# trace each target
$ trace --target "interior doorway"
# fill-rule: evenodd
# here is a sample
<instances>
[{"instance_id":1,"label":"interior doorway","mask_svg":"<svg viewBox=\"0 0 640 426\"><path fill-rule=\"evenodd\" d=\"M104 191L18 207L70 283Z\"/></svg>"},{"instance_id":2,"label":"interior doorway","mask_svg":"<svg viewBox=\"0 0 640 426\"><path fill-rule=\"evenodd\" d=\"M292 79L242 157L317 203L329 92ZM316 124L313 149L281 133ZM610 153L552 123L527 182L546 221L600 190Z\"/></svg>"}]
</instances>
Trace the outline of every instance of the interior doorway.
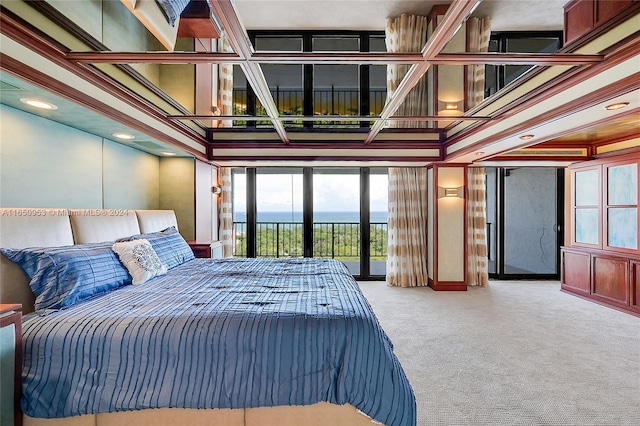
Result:
<instances>
[{"instance_id":1,"label":"interior doorway","mask_svg":"<svg viewBox=\"0 0 640 426\"><path fill-rule=\"evenodd\" d=\"M521 168L487 168L487 224L489 263L489 276L495 279L559 279L559 271L560 247L563 243L564 197L564 169L541 167L523 167Z\"/></svg>"}]
</instances>

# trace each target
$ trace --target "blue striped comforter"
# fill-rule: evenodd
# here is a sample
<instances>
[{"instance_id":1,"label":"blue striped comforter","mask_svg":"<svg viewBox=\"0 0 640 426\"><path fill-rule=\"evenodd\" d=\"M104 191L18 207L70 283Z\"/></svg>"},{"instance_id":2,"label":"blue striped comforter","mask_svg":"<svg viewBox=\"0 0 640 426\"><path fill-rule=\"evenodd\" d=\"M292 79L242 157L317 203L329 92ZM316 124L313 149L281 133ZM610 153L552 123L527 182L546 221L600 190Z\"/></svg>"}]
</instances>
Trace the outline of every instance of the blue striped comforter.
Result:
<instances>
[{"instance_id":1,"label":"blue striped comforter","mask_svg":"<svg viewBox=\"0 0 640 426\"><path fill-rule=\"evenodd\" d=\"M349 403L379 422L389 425L416 425L415 397L388 338L380 327L371 308L344 265L331 260L315 259L195 259L171 270L167 274L137 286L125 286L110 293L45 316L26 315L23 325L24 353L23 411L30 416L52 418L84 414L164 407L204 408L242 408L283 405L305 405L323 401L339 404Z\"/></svg>"}]
</instances>

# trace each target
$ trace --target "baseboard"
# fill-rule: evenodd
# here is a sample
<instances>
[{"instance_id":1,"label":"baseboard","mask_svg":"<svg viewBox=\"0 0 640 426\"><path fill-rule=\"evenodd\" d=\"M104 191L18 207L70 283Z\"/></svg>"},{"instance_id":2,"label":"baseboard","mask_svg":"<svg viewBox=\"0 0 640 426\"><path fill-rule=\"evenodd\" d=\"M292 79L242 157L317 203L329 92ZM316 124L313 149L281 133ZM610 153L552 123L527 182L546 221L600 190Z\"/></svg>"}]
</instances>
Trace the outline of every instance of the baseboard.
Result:
<instances>
[{"instance_id":1,"label":"baseboard","mask_svg":"<svg viewBox=\"0 0 640 426\"><path fill-rule=\"evenodd\" d=\"M561 287L561 292L580 298L584 300L598 304L602 306L610 308L633 316L640 317L640 313L634 309L630 307L622 306L612 303L608 303L590 296L585 295L581 293L572 291L569 289Z\"/></svg>"},{"instance_id":2,"label":"baseboard","mask_svg":"<svg viewBox=\"0 0 640 426\"><path fill-rule=\"evenodd\" d=\"M435 283L431 278L428 281L428 286L432 288L435 291L467 291L467 285L463 282L439 282Z\"/></svg>"}]
</instances>

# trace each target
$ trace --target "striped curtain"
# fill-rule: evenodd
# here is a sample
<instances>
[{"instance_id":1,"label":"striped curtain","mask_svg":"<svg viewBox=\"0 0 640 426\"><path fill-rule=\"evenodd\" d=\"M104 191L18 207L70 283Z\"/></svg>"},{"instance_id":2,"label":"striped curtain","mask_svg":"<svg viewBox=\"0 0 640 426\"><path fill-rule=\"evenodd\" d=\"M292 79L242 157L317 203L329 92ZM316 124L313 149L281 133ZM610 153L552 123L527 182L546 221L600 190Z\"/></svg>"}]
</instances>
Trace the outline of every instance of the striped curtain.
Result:
<instances>
[{"instance_id":1,"label":"striped curtain","mask_svg":"<svg viewBox=\"0 0 640 426\"><path fill-rule=\"evenodd\" d=\"M427 245L426 236L427 222L426 218L427 210L427 174L425 168L389 168L388 236L387 271L386 281L389 285L405 287L428 286L427 261Z\"/></svg>"},{"instance_id":2,"label":"striped curtain","mask_svg":"<svg viewBox=\"0 0 640 426\"><path fill-rule=\"evenodd\" d=\"M396 19L387 18L386 22L385 39L387 52L397 53L420 52L426 43L427 35L427 17L403 14ZM396 115L418 116L428 114L427 89L426 80L424 76L410 92L396 113ZM387 98L394 94L398 86L412 65L392 64L387 66ZM402 122L398 121L391 121L389 127L426 127L427 122L413 121Z\"/></svg>"},{"instance_id":3,"label":"striped curtain","mask_svg":"<svg viewBox=\"0 0 640 426\"><path fill-rule=\"evenodd\" d=\"M219 238L222 243L223 257L233 257L233 246L234 242L233 233L232 188L231 173L231 168L227 167L221 167L218 172L218 178L221 185L221 193L219 197Z\"/></svg>"},{"instance_id":4,"label":"striped curtain","mask_svg":"<svg viewBox=\"0 0 640 426\"><path fill-rule=\"evenodd\" d=\"M220 110L221 115L228 116L233 115L233 64L223 63L218 65L218 96L217 105ZM218 52L233 52L226 36L222 35L218 41ZM220 120L218 126L219 127L233 127L233 120Z\"/></svg>"},{"instance_id":5,"label":"striped curtain","mask_svg":"<svg viewBox=\"0 0 640 426\"><path fill-rule=\"evenodd\" d=\"M467 52L476 53L484 53L488 51L491 32L491 22L490 18L478 18L472 17L467 20ZM485 65L468 65L466 78L467 82L467 109L473 108L484 100L485 82Z\"/></svg>"},{"instance_id":6,"label":"striped curtain","mask_svg":"<svg viewBox=\"0 0 640 426\"><path fill-rule=\"evenodd\" d=\"M476 286L486 286L488 283L488 264L487 245L486 222L486 186L485 169L481 167L468 167L467 204L467 285Z\"/></svg>"}]
</instances>

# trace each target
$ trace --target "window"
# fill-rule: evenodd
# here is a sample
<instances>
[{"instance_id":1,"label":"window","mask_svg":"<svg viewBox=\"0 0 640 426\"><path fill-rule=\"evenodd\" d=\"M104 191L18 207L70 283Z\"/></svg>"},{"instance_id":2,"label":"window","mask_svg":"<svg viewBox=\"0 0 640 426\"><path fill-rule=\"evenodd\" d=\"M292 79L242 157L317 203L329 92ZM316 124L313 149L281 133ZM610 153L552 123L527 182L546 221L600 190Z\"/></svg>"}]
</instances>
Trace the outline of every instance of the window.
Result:
<instances>
[{"instance_id":1,"label":"window","mask_svg":"<svg viewBox=\"0 0 640 426\"><path fill-rule=\"evenodd\" d=\"M344 116L379 115L386 100L386 65L302 65L262 64L261 67L280 115L295 116L325 116L337 115ZM250 31L249 36L256 51L321 52L386 52L384 33L379 31L351 32L326 32ZM233 90L234 114L266 116L266 112L253 93L239 66L235 66ZM349 121L328 119L312 121L288 120L283 123L286 128L316 127L321 128L351 128L368 127L369 123L357 120ZM272 127L270 120L234 120L234 127Z\"/></svg>"},{"instance_id":2,"label":"window","mask_svg":"<svg viewBox=\"0 0 640 426\"><path fill-rule=\"evenodd\" d=\"M506 32L492 33L488 50L490 52L513 53L553 53L558 51L562 46L562 31L544 31L542 32ZM534 66L528 65L486 65L485 70L485 98L490 96L518 78Z\"/></svg>"},{"instance_id":3,"label":"window","mask_svg":"<svg viewBox=\"0 0 640 426\"><path fill-rule=\"evenodd\" d=\"M381 279L386 274L388 173L386 168L285 168L270 167L260 168L232 169L234 257L303 257L332 258L342 261L353 275L359 278Z\"/></svg>"}]
</instances>

